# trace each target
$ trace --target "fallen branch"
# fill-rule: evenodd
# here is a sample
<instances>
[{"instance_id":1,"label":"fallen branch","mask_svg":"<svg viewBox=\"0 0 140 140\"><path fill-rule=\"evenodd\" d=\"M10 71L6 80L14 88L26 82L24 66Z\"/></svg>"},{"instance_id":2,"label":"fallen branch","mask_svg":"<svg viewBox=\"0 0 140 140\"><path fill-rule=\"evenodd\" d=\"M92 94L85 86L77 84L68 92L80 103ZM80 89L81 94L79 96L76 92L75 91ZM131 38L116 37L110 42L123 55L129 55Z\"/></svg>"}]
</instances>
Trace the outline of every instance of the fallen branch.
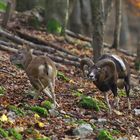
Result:
<instances>
[{"instance_id":1,"label":"fallen branch","mask_svg":"<svg viewBox=\"0 0 140 140\"><path fill-rule=\"evenodd\" d=\"M79 65L81 64L75 61L71 61L57 56L52 56L52 55L45 52L40 51L36 50L35 49L33 53L36 55L46 55L52 59L54 61L58 63L61 63L67 65L72 65L77 67L81 66ZM14 52L12 53L16 53L19 51L17 49L6 47L8 46L0 45L0 49L4 50L5 51Z\"/></svg>"},{"instance_id":2,"label":"fallen branch","mask_svg":"<svg viewBox=\"0 0 140 140\"><path fill-rule=\"evenodd\" d=\"M19 32L21 31L16 31L16 32L20 37L32 42L33 42L40 45L45 45L50 46L55 49L65 53L73 56L74 55L65 49L60 47L57 47L59 46L54 43L42 40L38 38L25 33Z\"/></svg>"},{"instance_id":3,"label":"fallen branch","mask_svg":"<svg viewBox=\"0 0 140 140\"><path fill-rule=\"evenodd\" d=\"M57 56L61 57L66 58L73 61L77 61L81 60L77 57L73 55L67 54L66 53L62 54L62 52L53 48L43 45L39 45L23 39L15 35L9 33L1 29L0 30L0 35L5 37L17 43L22 45L25 44L35 49L38 49L44 52L50 53L51 54L55 54L55 52Z\"/></svg>"}]
</instances>

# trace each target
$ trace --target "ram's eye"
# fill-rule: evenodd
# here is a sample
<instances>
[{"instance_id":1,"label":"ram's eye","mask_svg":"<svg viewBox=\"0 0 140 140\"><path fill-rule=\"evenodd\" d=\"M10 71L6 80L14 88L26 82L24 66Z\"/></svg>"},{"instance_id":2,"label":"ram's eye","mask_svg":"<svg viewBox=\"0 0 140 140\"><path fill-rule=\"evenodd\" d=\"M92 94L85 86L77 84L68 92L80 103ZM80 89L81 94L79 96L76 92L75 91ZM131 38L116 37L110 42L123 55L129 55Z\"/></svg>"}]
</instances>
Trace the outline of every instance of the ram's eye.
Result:
<instances>
[{"instance_id":1,"label":"ram's eye","mask_svg":"<svg viewBox=\"0 0 140 140\"><path fill-rule=\"evenodd\" d=\"M102 69L98 67L97 70L101 71L100 70Z\"/></svg>"}]
</instances>

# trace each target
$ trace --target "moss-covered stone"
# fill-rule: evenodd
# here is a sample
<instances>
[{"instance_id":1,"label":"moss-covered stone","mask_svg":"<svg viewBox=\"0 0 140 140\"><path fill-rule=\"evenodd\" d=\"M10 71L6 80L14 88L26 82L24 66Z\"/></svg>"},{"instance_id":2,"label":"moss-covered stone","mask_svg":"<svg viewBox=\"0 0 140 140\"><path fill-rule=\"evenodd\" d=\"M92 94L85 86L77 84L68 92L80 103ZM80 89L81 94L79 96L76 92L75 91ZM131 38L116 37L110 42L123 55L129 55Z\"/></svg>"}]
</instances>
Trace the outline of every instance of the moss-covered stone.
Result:
<instances>
[{"instance_id":1,"label":"moss-covered stone","mask_svg":"<svg viewBox=\"0 0 140 140\"><path fill-rule=\"evenodd\" d=\"M41 104L41 106L47 109L48 110L52 108L52 103L51 102L46 100L47 101L43 101Z\"/></svg>"},{"instance_id":2,"label":"moss-covered stone","mask_svg":"<svg viewBox=\"0 0 140 140\"><path fill-rule=\"evenodd\" d=\"M92 98L87 96L88 97L82 97L80 101L79 100L79 105L84 108L87 109L93 109L97 111L101 110L100 109L99 105L98 104L97 100L96 100Z\"/></svg>"},{"instance_id":3,"label":"moss-covered stone","mask_svg":"<svg viewBox=\"0 0 140 140\"><path fill-rule=\"evenodd\" d=\"M21 134L16 131L16 130L12 128L10 129L9 130L9 135L13 136L16 140L22 140L22 138L23 138Z\"/></svg>"},{"instance_id":4,"label":"moss-covered stone","mask_svg":"<svg viewBox=\"0 0 140 140\"><path fill-rule=\"evenodd\" d=\"M13 105L9 105L8 108L9 109L14 112L17 114L15 115L21 116L25 115L25 112L21 109Z\"/></svg>"},{"instance_id":5,"label":"moss-covered stone","mask_svg":"<svg viewBox=\"0 0 140 140\"><path fill-rule=\"evenodd\" d=\"M2 86L0 86L0 95L4 95L5 91L6 91L4 87Z\"/></svg>"},{"instance_id":6,"label":"moss-covered stone","mask_svg":"<svg viewBox=\"0 0 140 140\"><path fill-rule=\"evenodd\" d=\"M4 137L4 138L8 137L8 132L1 128L0 129L0 136Z\"/></svg>"},{"instance_id":7,"label":"moss-covered stone","mask_svg":"<svg viewBox=\"0 0 140 140\"><path fill-rule=\"evenodd\" d=\"M48 112L47 109L39 106L33 106L32 108L31 106L31 110L39 114L39 115L46 116L44 117L48 116Z\"/></svg>"},{"instance_id":8,"label":"moss-covered stone","mask_svg":"<svg viewBox=\"0 0 140 140\"><path fill-rule=\"evenodd\" d=\"M101 130L99 133L99 135L97 137L98 140L115 140L111 134L106 130Z\"/></svg>"},{"instance_id":9,"label":"moss-covered stone","mask_svg":"<svg viewBox=\"0 0 140 140\"><path fill-rule=\"evenodd\" d=\"M59 71L57 74L57 78L58 78L64 81L69 82L71 80L69 78L64 75L65 74Z\"/></svg>"}]
</instances>

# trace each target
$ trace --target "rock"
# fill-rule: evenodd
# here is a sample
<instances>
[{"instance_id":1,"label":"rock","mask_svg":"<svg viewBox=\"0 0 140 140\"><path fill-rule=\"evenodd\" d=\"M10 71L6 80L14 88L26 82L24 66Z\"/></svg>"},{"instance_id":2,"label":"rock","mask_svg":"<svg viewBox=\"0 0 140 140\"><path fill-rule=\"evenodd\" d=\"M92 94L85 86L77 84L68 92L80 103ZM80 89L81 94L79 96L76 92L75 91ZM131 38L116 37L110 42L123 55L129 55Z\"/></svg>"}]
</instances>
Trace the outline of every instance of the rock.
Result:
<instances>
[{"instance_id":1,"label":"rock","mask_svg":"<svg viewBox=\"0 0 140 140\"><path fill-rule=\"evenodd\" d=\"M101 124L105 124L107 121L107 120L103 118L100 118L96 121Z\"/></svg>"},{"instance_id":2,"label":"rock","mask_svg":"<svg viewBox=\"0 0 140 140\"><path fill-rule=\"evenodd\" d=\"M93 129L90 124L81 124L81 125L73 130L73 134L76 135L81 136L79 137L84 138L89 135L93 132Z\"/></svg>"},{"instance_id":3,"label":"rock","mask_svg":"<svg viewBox=\"0 0 140 140\"><path fill-rule=\"evenodd\" d=\"M49 112L51 116L55 117L59 115L59 112L58 111L54 109L50 109Z\"/></svg>"},{"instance_id":4,"label":"rock","mask_svg":"<svg viewBox=\"0 0 140 140\"><path fill-rule=\"evenodd\" d=\"M125 137L121 137L116 140L129 140L129 138Z\"/></svg>"},{"instance_id":5,"label":"rock","mask_svg":"<svg viewBox=\"0 0 140 140\"><path fill-rule=\"evenodd\" d=\"M140 109L135 108L134 111L136 116L140 115Z\"/></svg>"}]
</instances>

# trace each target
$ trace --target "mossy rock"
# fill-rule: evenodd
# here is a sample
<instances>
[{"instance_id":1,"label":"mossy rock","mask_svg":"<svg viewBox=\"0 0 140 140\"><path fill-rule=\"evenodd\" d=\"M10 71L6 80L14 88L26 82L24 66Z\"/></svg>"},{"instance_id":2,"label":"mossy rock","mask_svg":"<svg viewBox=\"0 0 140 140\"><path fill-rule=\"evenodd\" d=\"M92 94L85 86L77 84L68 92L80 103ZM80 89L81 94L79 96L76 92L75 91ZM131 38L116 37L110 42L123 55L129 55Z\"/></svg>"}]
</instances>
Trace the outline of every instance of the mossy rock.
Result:
<instances>
[{"instance_id":1,"label":"mossy rock","mask_svg":"<svg viewBox=\"0 0 140 140\"><path fill-rule=\"evenodd\" d=\"M82 97L80 101L79 100L79 105L84 108L87 109L93 109L97 111L100 111L100 108L98 104L97 100L96 100L92 98L87 96L88 97Z\"/></svg>"},{"instance_id":2,"label":"mossy rock","mask_svg":"<svg viewBox=\"0 0 140 140\"><path fill-rule=\"evenodd\" d=\"M62 27L60 23L58 23L60 22L54 19L50 19L47 24L47 31L51 33L60 34L61 34L62 30Z\"/></svg>"},{"instance_id":3,"label":"mossy rock","mask_svg":"<svg viewBox=\"0 0 140 140\"><path fill-rule=\"evenodd\" d=\"M4 138L8 137L8 132L1 128L0 129L0 136L4 137Z\"/></svg>"},{"instance_id":4,"label":"mossy rock","mask_svg":"<svg viewBox=\"0 0 140 140\"><path fill-rule=\"evenodd\" d=\"M16 140L22 140L23 139L22 135L15 130L16 129L11 128L10 130L9 128L9 135L13 136Z\"/></svg>"},{"instance_id":5,"label":"mossy rock","mask_svg":"<svg viewBox=\"0 0 140 140\"><path fill-rule=\"evenodd\" d=\"M118 93L119 97L125 97L126 95L125 91L123 90L119 90Z\"/></svg>"},{"instance_id":6,"label":"mossy rock","mask_svg":"<svg viewBox=\"0 0 140 140\"><path fill-rule=\"evenodd\" d=\"M48 116L48 112L46 108L38 106L34 106L30 108L32 109L31 110L39 114L39 115L46 116L44 117Z\"/></svg>"},{"instance_id":7,"label":"mossy rock","mask_svg":"<svg viewBox=\"0 0 140 140\"><path fill-rule=\"evenodd\" d=\"M0 95L4 95L6 90L5 89L3 86L0 86Z\"/></svg>"},{"instance_id":8,"label":"mossy rock","mask_svg":"<svg viewBox=\"0 0 140 140\"><path fill-rule=\"evenodd\" d=\"M24 116L25 114L25 112L21 109L13 105L9 105L8 108L9 109L14 112L15 112L16 115L20 116Z\"/></svg>"},{"instance_id":9,"label":"mossy rock","mask_svg":"<svg viewBox=\"0 0 140 140\"><path fill-rule=\"evenodd\" d=\"M43 101L41 104L41 106L47 109L48 110L52 108L52 103L51 102L46 100L47 101Z\"/></svg>"},{"instance_id":10,"label":"mossy rock","mask_svg":"<svg viewBox=\"0 0 140 140\"><path fill-rule=\"evenodd\" d=\"M66 76L65 75L65 74L59 71L57 74L57 78L58 78L64 81L69 82L71 80Z\"/></svg>"},{"instance_id":11,"label":"mossy rock","mask_svg":"<svg viewBox=\"0 0 140 140\"><path fill-rule=\"evenodd\" d=\"M112 135L106 130L101 130L99 133L98 138L97 136L97 140L117 140L115 139L114 139Z\"/></svg>"}]
</instances>

